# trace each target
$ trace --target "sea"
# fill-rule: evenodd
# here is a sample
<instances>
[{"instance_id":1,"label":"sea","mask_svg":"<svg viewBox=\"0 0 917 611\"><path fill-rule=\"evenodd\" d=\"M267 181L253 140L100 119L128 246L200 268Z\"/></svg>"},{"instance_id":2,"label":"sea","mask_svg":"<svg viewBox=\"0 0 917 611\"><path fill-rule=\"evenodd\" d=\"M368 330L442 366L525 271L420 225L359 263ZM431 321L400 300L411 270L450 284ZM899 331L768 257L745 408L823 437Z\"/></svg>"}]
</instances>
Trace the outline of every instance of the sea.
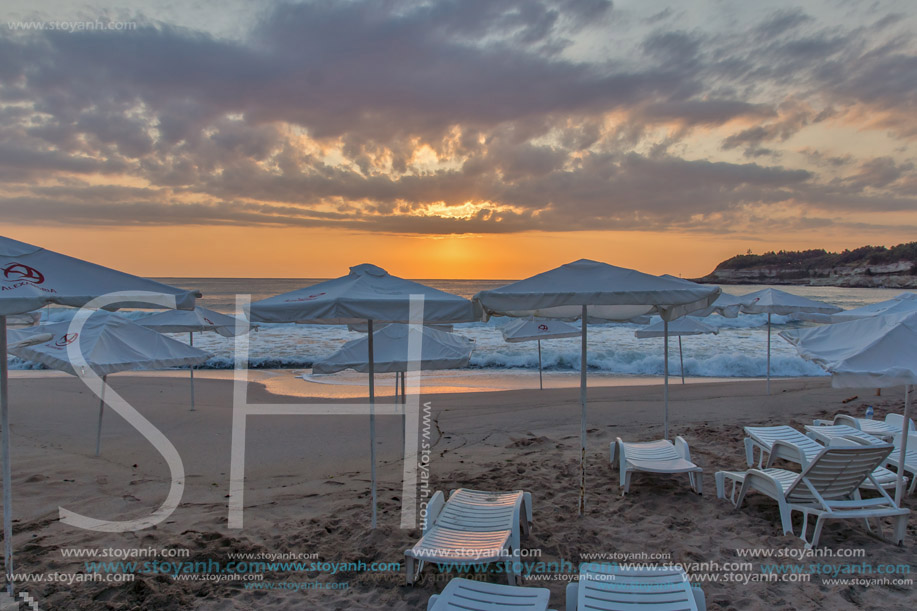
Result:
<instances>
[{"instance_id":1,"label":"sea","mask_svg":"<svg viewBox=\"0 0 917 611\"><path fill-rule=\"evenodd\" d=\"M763 377L766 373L767 315L741 315L732 319L713 314L704 321L719 330L718 334L682 337L684 376L697 380ZM269 370L283 369L308 370L314 361L330 355L348 341L362 336L344 326L330 325L273 324L259 326L250 336L250 368ZM638 379L661 376L664 368L663 339L637 339L634 334L642 325L626 323L590 324L587 364L591 375ZM455 325L454 331L475 341L469 369L452 372L453 379L487 372L493 374L538 373L538 356L536 342L507 343L502 340L501 327L513 319L496 317L488 321ZM226 314L236 313L236 295L249 294L254 301L312 285L323 279L209 278L156 278L169 285L201 291L200 305ZM794 348L776 334L780 331L814 324L786 316L772 316L771 377L824 376L823 369L797 356ZM889 299L902 292L898 289L871 289L830 287L778 286L779 289L848 309ZM580 369L580 339L542 340L542 360L545 374L573 374ZM214 333L195 333L194 345L214 355L200 369L228 370L233 367L233 340ZM420 279L423 284L469 298L479 291L502 286L512 280ZM73 308L49 307L42 310L42 322L67 320L73 316ZM682 375L677 338L670 338L670 376ZM761 285L732 285L723 287L724 291L738 296L768 287ZM10 357L10 369L38 369L42 366ZM142 311L121 311L134 320L150 313ZM175 334L175 338L188 342L188 334Z\"/></svg>"}]
</instances>

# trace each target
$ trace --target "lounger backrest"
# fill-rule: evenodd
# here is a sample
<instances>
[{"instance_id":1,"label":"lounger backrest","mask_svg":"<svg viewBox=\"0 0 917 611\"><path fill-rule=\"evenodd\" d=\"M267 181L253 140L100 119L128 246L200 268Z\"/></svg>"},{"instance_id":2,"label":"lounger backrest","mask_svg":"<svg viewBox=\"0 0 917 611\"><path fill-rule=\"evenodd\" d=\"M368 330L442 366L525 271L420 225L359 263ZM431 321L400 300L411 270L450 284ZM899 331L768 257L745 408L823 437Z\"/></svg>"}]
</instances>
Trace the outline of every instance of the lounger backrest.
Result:
<instances>
[{"instance_id":1,"label":"lounger backrest","mask_svg":"<svg viewBox=\"0 0 917 611\"><path fill-rule=\"evenodd\" d=\"M893 448L889 443L880 446L840 447L828 447L812 460L786 492L786 498L790 502L807 504L818 500L806 484L807 481L822 498L829 501L847 498L854 493L877 467L881 465Z\"/></svg>"},{"instance_id":2,"label":"lounger backrest","mask_svg":"<svg viewBox=\"0 0 917 611\"><path fill-rule=\"evenodd\" d=\"M431 608L434 611L495 611L511 609L521 611L543 611L547 609L550 593L546 588L519 587L499 585L459 578L451 580Z\"/></svg>"},{"instance_id":3,"label":"lounger backrest","mask_svg":"<svg viewBox=\"0 0 917 611\"><path fill-rule=\"evenodd\" d=\"M843 425L850 426L856 429L862 429L858 421L854 416L846 414L836 414L833 421L834 425Z\"/></svg>"},{"instance_id":4,"label":"lounger backrest","mask_svg":"<svg viewBox=\"0 0 917 611\"><path fill-rule=\"evenodd\" d=\"M879 438L864 432L862 430L846 425L829 425L820 427L820 430L830 437L844 437L861 441L868 445L884 445L886 442Z\"/></svg>"},{"instance_id":5,"label":"lounger backrest","mask_svg":"<svg viewBox=\"0 0 917 611\"><path fill-rule=\"evenodd\" d=\"M673 460L679 460L681 457L676 450L674 445L670 442L665 440L659 440L654 442L644 442L632 443L622 442L624 446L626 455L629 460L648 461Z\"/></svg>"},{"instance_id":6,"label":"lounger backrest","mask_svg":"<svg viewBox=\"0 0 917 611\"><path fill-rule=\"evenodd\" d=\"M811 460L826 447L813 440L797 430L789 426L783 425L784 426L764 427L744 427L746 434L770 450L776 440L783 441L794 445L800 448L803 452L807 460Z\"/></svg>"},{"instance_id":7,"label":"lounger backrest","mask_svg":"<svg viewBox=\"0 0 917 611\"><path fill-rule=\"evenodd\" d=\"M518 529L521 512L522 492L504 493L492 493L461 489L457 489L449 498L436 521L437 525L457 530L479 532L490 532L504 530L513 530L514 532Z\"/></svg>"},{"instance_id":8,"label":"lounger backrest","mask_svg":"<svg viewBox=\"0 0 917 611\"><path fill-rule=\"evenodd\" d=\"M903 415L899 414L890 413L886 415L885 422L889 425L899 429L903 430L904 426L904 419ZM909 428L911 433L913 434L915 430L915 424L913 420L909 418Z\"/></svg>"},{"instance_id":9,"label":"lounger backrest","mask_svg":"<svg viewBox=\"0 0 917 611\"><path fill-rule=\"evenodd\" d=\"M650 567L627 569L611 564L582 564L580 568L580 577L577 594L577 611L674 611L697 610L697 604L686 575L683 570L673 567Z\"/></svg>"}]
</instances>

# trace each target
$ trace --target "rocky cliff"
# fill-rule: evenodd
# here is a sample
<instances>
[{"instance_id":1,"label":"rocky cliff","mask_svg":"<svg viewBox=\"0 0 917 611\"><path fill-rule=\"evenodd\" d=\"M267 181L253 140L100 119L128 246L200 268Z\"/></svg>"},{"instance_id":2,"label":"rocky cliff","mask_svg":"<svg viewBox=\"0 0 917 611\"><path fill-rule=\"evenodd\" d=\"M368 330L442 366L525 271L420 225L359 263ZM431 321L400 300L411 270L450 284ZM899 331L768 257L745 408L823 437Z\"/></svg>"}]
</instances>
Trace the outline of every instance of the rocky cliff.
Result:
<instances>
[{"instance_id":1,"label":"rocky cliff","mask_svg":"<svg viewBox=\"0 0 917 611\"><path fill-rule=\"evenodd\" d=\"M714 271L696 281L706 283L729 284L772 284L882 288L917 288L917 241L889 248L868 246L840 253L830 253L823 250L770 252L762 255L747 254L734 257L719 264Z\"/></svg>"}]
</instances>

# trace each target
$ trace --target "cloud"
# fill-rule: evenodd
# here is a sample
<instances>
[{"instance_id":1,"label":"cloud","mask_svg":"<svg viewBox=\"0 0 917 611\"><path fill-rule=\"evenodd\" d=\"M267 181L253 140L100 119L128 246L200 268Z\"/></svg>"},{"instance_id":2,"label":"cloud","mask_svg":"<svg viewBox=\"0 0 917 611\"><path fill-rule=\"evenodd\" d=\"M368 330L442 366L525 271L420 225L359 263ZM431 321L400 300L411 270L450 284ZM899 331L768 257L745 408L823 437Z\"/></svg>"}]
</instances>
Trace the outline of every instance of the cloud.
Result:
<instances>
[{"instance_id":1,"label":"cloud","mask_svg":"<svg viewBox=\"0 0 917 611\"><path fill-rule=\"evenodd\" d=\"M0 207L12 222L45 223L304 225L408 233L471 233L600 229L698 229L725 232L789 203L808 209L899 211L913 204L914 167L906 152L880 151L861 158L805 139L815 125L889 130L899 144L917 134L917 61L913 40L888 19L874 18L872 25L837 22L811 11L782 10L729 27L703 21L691 28L687 9L620 17L618 8L603 0L449 0L421 2L320 1L269 5L245 34L232 38L139 17L137 30L11 33L0 41ZM805 228L814 220L800 216L780 221Z\"/></svg>"}]
</instances>

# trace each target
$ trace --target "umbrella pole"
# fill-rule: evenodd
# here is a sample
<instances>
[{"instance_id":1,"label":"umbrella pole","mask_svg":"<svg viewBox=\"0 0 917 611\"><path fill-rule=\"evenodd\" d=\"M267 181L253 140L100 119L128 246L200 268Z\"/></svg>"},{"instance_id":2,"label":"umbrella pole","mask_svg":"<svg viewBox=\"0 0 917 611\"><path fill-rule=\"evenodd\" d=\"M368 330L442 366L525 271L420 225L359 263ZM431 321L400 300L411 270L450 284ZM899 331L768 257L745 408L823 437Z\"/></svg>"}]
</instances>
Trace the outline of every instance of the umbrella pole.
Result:
<instances>
[{"instance_id":1,"label":"umbrella pole","mask_svg":"<svg viewBox=\"0 0 917 611\"><path fill-rule=\"evenodd\" d=\"M770 395L770 372L771 350L771 313L768 313L767 328L767 380L766 384L767 394Z\"/></svg>"},{"instance_id":2,"label":"umbrella pole","mask_svg":"<svg viewBox=\"0 0 917 611\"><path fill-rule=\"evenodd\" d=\"M371 493L372 503L371 528L375 530L377 523L377 502L376 479L375 440L374 385L374 363L373 340L373 320L368 318L368 359L370 418L371 464Z\"/></svg>"},{"instance_id":3,"label":"umbrella pole","mask_svg":"<svg viewBox=\"0 0 917 611\"><path fill-rule=\"evenodd\" d=\"M401 377L401 399L402 441L403 459L406 455L405 445L406 435L406 411L405 372L401 372L400 379Z\"/></svg>"},{"instance_id":4,"label":"umbrella pole","mask_svg":"<svg viewBox=\"0 0 917 611\"><path fill-rule=\"evenodd\" d=\"M543 379L542 358L541 343L540 339L537 340L538 348L539 375L540 390L543 390Z\"/></svg>"},{"instance_id":5,"label":"umbrella pole","mask_svg":"<svg viewBox=\"0 0 917 611\"><path fill-rule=\"evenodd\" d=\"M402 397L400 381L403 377L405 373L396 371L395 382L395 403L400 406L401 416L401 438L402 458L405 458L404 446L405 448L405 423L404 402Z\"/></svg>"},{"instance_id":6,"label":"umbrella pole","mask_svg":"<svg viewBox=\"0 0 917 611\"><path fill-rule=\"evenodd\" d=\"M664 319L664 393L664 439L669 439L668 428L668 412L669 390L668 386L669 354L668 321Z\"/></svg>"},{"instance_id":7,"label":"umbrella pole","mask_svg":"<svg viewBox=\"0 0 917 611\"><path fill-rule=\"evenodd\" d=\"M12 559L12 518L10 444L8 404L8 366L7 343L7 316L0 316L0 426L2 426L3 509L4 547L5 567L7 590L10 596L14 596L14 585L12 577L13 568Z\"/></svg>"},{"instance_id":8,"label":"umbrella pole","mask_svg":"<svg viewBox=\"0 0 917 611\"><path fill-rule=\"evenodd\" d=\"M190 411L195 411L195 402L194 379L194 366L193 364L189 366L190 376L191 407ZM189 345L193 348L193 332L189 332Z\"/></svg>"},{"instance_id":9,"label":"umbrella pole","mask_svg":"<svg viewBox=\"0 0 917 611\"><path fill-rule=\"evenodd\" d=\"M685 372L683 360L682 341L682 337L679 335L678 339L679 343L679 348L680 366L681 372L682 384L685 384Z\"/></svg>"},{"instance_id":10,"label":"umbrella pole","mask_svg":"<svg viewBox=\"0 0 917 611\"><path fill-rule=\"evenodd\" d=\"M103 384L100 399L99 413L97 429L97 440L95 457L100 455L100 449L102 425L105 401L104 397L106 385L107 375L102 377Z\"/></svg>"},{"instance_id":11,"label":"umbrella pole","mask_svg":"<svg viewBox=\"0 0 917 611\"><path fill-rule=\"evenodd\" d=\"M908 438L910 434L909 413L909 405L910 401L909 397L910 385L905 385L905 404L903 416L903 422L901 444L900 450L896 485L895 504L900 508L904 490L904 484L903 480Z\"/></svg>"},{"instance_id":12,"label":"umbrella pole","mask_svg":"<svg viewBox=\"0 0 917 611\"><path fill-rule=\"evenodd\" d=\"M585 512L585 469L586 447L586 434L587 390L586 382L587 380L587 306L583 304L582 310L581 345L581 387L580 391L581 409L581 469L580 486L579 515L583 516Z\"/></svg>"}]
</instances>

